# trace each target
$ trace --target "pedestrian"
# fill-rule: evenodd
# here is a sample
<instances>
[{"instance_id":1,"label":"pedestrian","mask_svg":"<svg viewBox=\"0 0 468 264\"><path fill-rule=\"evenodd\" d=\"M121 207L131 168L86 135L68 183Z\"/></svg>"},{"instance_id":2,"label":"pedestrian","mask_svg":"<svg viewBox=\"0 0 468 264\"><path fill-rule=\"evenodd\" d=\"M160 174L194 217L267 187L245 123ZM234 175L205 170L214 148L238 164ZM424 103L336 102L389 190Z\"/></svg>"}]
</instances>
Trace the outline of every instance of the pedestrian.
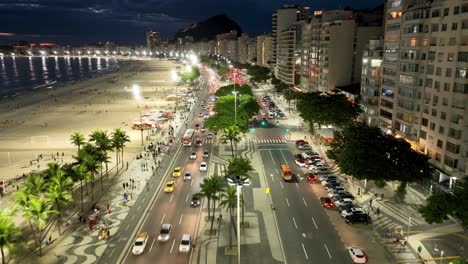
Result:
<instances>
[{"instance_id":1,"label":"pedestrian","mask_svg":"<svg viewBox=\"0 0 468 264\"><path fill-rule=\"evenodd\" d=\"M62 152L62 157L64 157L64 152Z\"/></svg>"},{"instance_id":2,"label":"pedestrian","mask_svg":"<svg viewBox=\"0 0 468 264\"><path fill-rule=\"evenodd\" d=\"M385 199L384 198L384 193L381 193L381 200Z\"/></svg>"},{"instance_id":3,"label":"pedestrian","mask_svg":"<svg viewBox=\"0 0 468 264\"><path fill-rule=\"evenodd\" d=\"M129 164L127 160L126 165L126 170L128 170L128 169Z\"/></svg>"},{"instance_id":4,"label":"pedestrian","mask_svg":"<svg viewBox=\"0 0 468 264\"><path fill-rule=\"evenodd\" d=\"M369 203L370 205L371 208L372 206L373 199L371 198Z\"/></svg>"},{"instance_id":5,"label":"pedestrian","mask_svg":"<svg viewBox=\"0 0 468 264\"><path fill-rule=\"evenodd\" d=\"M128 182L124 183L126 184L126 188L129 188L129 183Z\"/></svg>"},{"instance_id":6,"label":"pedestrian","mask_svg":"<svg viewBox=\"0 0 468 264\"><path fill-rule=\"evenodd\" d=\"M125 191L126 184L125 186L125 182L121 183L123 184L123 188Z\"/></svg>"},{"instance_id":7,"label":"pedestrian","mask_svg":"<svg viewBox=\"0 0 468 264\"><path fill-rule=\"evenodd\" d=\"M381 215L380 214L380 208L378 206L376 213L377 211L377 216Z\"/></svg>"},{"instance_id":8,"label":"pedestrian","mask_svg":"<svg viewBox=\"0 0 468 264\"><path fill-rule=\"evenodd\" d=\"M109 242L110 238L110 231L111 230L107 229L106 238L107 238L107 242Z\"/></svg>"},{"instance_id":9,"label":"pedestrian","mask_svg":"<svg viewBox=\"0 0 468 264\"><path fill-rule=\"evenodd\" d=\"M361 189L359 187L357 193L359 197L361 194Z\"/></svg>"},{"instance_id":10,"label":"pedestrian","mask_svg":"<svg viewBox=\"0 0 468 264\"><path fill-rule=\"evenodd\" d=\"M52 235L50 235L49 238L49 243L52 243Z\"/></svg>"}]
</instances>

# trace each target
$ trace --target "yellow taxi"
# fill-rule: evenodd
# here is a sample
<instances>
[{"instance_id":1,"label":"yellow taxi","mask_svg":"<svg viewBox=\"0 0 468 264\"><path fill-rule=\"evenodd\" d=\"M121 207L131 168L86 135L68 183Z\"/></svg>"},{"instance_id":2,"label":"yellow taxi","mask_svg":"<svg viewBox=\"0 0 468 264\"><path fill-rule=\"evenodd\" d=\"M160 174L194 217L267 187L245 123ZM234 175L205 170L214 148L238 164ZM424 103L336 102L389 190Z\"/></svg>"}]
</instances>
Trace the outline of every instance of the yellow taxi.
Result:
<instances>
[{"instance_id":1,"label":"yellow taxi","mask_svg":"<svg viewBox=\"0 0 468 264\"><path fill-rule=\"evenodd\" d=\"M177 177L181 176L182 168L183 167L176 167L173 171L172 175L173 177Z\"/></svg>"},{"instance_id":2,"label":"yellow taxi","mask_svg":"<svg viewBox=\"0 0 468 264\"><path fill-rule=\"evenodd\" d=\"M173 192L174 190L175 185L175 181L169 181L169 183L168 181L164 190L164 192L169 193Z\"/></svg>"}]
</instances>

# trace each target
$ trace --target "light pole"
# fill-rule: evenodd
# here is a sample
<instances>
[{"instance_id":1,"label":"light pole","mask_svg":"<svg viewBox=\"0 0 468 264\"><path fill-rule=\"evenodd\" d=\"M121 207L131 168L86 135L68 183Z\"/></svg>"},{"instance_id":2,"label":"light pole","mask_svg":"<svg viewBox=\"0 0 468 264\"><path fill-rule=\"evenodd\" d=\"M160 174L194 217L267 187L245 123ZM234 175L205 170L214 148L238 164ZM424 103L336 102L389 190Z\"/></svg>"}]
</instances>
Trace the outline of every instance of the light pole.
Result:
<instances>
[{"instance_id":1,"label":"light pole","mask_svg":"<svg viewBox=\"0 0 468 264\"><path fill-rule=\"evenodd\" d=\"M238 175L234 179L228 178L228 184L232 186L232 185L236 185L237 203L237 217L236 215L237 221L237 254L238 264L240 264L240 213L240 194L243 186L247 186L251 185L249 179L244 177L244 178Z\"/></svg>"},{"instance_id":2,"label":"light pole","mask_svg":"<svg viewBox=\"0 0 468 264\"><path fill-rule=\"evenodd\" d=\"M408 240L409 238L410 228L411 220L411 216L409 216L408 221L408 225L407 232L406 241L408 244L409 240Z\"/></svg>"},{"instance_id":3,"label":"light pole","mask_svg":"<svg viewBox=\"0 0 468 264\"><path fill-rule=\"evenodd\" d=\"M235 111L235 125L237 125L237 96L238 92L234 90L234 91L231 92L235 95L235 105L234 103L235 109L234 109Z\"/></svg>"},{"instance_id":4,"label":"light pole","mask_svg":"<svg viewBox=\"0 0 468 264\"><path fill-rule=\"evenodd\" d=\"M143 131L143 125L142 120L141 109L139 103L141 100L142 99L141 95L140 86L136 84L135 84L133 85L132 86L132 93L137 104L139 111L140 126L141 134L141 145L144 146Z\"/></svg>"}]
</instances>

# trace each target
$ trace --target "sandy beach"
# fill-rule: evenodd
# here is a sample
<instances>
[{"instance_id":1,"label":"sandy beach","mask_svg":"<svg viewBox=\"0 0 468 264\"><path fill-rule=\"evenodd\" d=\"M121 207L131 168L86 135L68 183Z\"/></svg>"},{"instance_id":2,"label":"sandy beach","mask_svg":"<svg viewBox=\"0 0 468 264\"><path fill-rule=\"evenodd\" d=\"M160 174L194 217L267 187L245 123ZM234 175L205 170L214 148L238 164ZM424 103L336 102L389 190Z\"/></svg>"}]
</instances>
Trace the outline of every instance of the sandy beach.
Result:
<instances>
[{"instance_id":1,"label":"sandy beach","mask_svg":"<svg viewBox=\"0 0 468 264\"><path fill-rule=\"evenodd\" d=\"M45 88L11 98L0 98L0 180L9 180L21 175L38 169L36 164L30 164L40 153L46 157L39 166L43 166L52 160L52 153L64 153L63 162L71 161L76 152L76 147L71 144L69 139L71 134L77 131L81 132L87 137L93 131L97 129L107 130L110 134L114 128L120 128L126 131L132 139L126 151L129 155L141 149L141 136L140 131L131 129L133 121L138 120L140 108L143 113L150 109L173 109L175 101L164 101L164 97L176 91L176 85L171 79L170 70L176 68L176 64L168 61L150 60L141 60L137 61L119 61L119 70L98 75L92 78L73 83L58 84L51 88ZM141 88L142 99L138 104L135 100L130 89L133 84L138 84ZM177 89L183 89L187 87L178 86Z\"/></svg>"}]
</instances>

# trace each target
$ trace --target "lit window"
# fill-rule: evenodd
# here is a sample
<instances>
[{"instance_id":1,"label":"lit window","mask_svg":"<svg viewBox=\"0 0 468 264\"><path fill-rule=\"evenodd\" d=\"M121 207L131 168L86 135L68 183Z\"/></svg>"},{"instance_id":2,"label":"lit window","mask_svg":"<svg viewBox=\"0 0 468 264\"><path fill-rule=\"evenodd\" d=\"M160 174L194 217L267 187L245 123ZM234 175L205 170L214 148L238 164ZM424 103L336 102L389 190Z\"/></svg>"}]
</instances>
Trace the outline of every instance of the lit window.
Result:
<instances>
[{"instance_id":1,"label":"lit window","mask_svg":"<svg viewBox=\"0 0 468 264\"><path fill-rule=\"evenodd\" d=\"M410 46L414 47L415 45L416 47L416 38L411 38L410 41Z\"/></svg>"}]
</instances>

